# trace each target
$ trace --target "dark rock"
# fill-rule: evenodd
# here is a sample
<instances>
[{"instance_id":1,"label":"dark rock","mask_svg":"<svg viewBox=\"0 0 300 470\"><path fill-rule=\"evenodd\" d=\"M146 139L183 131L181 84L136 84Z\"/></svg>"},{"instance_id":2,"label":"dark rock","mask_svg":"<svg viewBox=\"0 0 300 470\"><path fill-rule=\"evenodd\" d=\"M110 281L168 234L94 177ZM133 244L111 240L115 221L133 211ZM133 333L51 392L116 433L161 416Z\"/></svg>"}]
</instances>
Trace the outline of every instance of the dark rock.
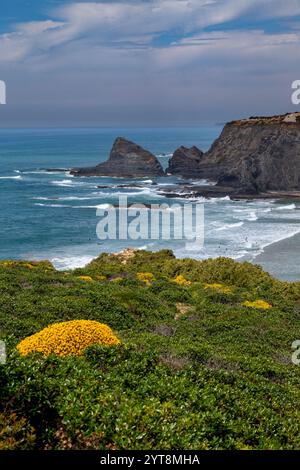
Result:
<instances>
[{"instance_id":1,"label":"dark rock","mask_svg":"<svg viewBox=\"0 0 300 470\"><path fill-rule=\"evenodd\" d=\"M64 172L69 171L69 169L63 168L54 168L50 169L47 169L44 171L49 172Z\"/></svg>"},{"instance_id":2,"label":"dark rock","mask_svg":"<svg viewBox=\"0 0 300 470\"><path fill-rule=\"evenodd\" d=\"M181 145L174 153L172 157L169 162L169 165L166 171L167 174L178 175L185 177L196 177L199 170L199 165L203 157L203 152L196 147L187 148Z\"/></svg>"},{"instance_id":3,"label":"dark rock","mask_svg":"<svg viewBox=\"0 0 300 470\"><path fill-rule=\"evenodd\" d=\"M163 168L155 156L151 153L138 145L123 138L119 137L115 141L111 151L109 159L105 162L90 168L76 168L71 170L71 174L78 176L101 176L124 177L136 177L163 176L164 174Z\"/></svg>"},{"instance_id":4,"label":"dark rock","mask_svg":"<svg viewBox=\"0 0 300 470\"><path fill-rule=\"evenodd\" d=\"M255 117L226 124L220 136L214 143L211 148L204 156L200 163L200 177L217 181L219 186L232 186L237 192L253 194L268 191L300 191L300 113L291 113L282 116L266 117Z\"/></svg>"}]
</instances>

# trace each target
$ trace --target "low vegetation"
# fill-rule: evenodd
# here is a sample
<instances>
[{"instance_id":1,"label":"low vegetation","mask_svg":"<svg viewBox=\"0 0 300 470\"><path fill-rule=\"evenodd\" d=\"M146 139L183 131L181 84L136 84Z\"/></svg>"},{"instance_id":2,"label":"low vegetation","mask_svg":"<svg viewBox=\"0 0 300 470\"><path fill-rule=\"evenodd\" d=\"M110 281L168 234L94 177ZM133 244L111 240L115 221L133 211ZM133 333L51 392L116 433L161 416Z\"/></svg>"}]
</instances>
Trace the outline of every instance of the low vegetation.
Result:
<instances>
[{"instance_id":1,"label":"low vegetation","mask_svg":"<svg viewBox=\"0 0 300 470\"><path fill-rule=\"evenodd\" d=\"M139 251L130 256L102 255L85 268L67 272L57 272L50 263L7 261L0 262L0 330L7 347L7 363L0 366L0 449L287 449L300 449L300 367L292 363L292 343L300 337L300 283L279 282L264 272L260 267L223 258L201 261L177 259L167 250L156 253ZM62 347L69 331L72 342L61 356L53 346L58 335L51 336L54 327L60 330ZM34 346L36 338L44 338L43 348L32 347L24 351L20 345ZM89 327L101 323L100 330L90 332Z\"/></svg>"}]
</instances>

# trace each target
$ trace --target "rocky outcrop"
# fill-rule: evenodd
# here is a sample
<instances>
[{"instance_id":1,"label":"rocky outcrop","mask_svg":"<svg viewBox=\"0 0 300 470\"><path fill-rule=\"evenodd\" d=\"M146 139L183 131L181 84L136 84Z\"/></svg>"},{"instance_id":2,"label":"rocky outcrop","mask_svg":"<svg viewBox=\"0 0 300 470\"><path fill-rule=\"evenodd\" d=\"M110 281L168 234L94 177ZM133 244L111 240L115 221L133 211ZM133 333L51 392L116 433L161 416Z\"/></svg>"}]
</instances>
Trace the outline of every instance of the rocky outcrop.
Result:
<instances>
[{"instance_id":1,"label":"rocky outcrop","mask_svg":"<svg viewBox=\"0 0 300 470\"><path fill-rule=\"evenodd\" d=\"M204 156L199 165L199 170L202 177L217 181L219 185L232 187L240 192L257 193L267 191L295 191L300 190L300 113L291 113L282 116L266 117L257 117L236 121L226 124L220 136L214 143L211 148Z\"/></svg>"},{"instance_id":2,"label":"rocky outcrop","mask_svg":"<svg viewBox=\"0 0 300 470\"><path fill-rule=\"evenodd\" d=\"M231 122L226 124L220 136L213 144L209 151L204 154L196 147L189 148L181 147L175 151L169 163L166 173L191 178L201 178L215 181L220 192L222 187L235 195L240 194L259 194L275 191L280 191L288 193L300 191L300 113L289 113L284 115L269 117L255 117ZM114 144L108 161L91 168L79 168L71 170L72 174L78 176L108 176L131 177L152 177L164 175L163 168L155 156L138 145L123 138L117 138Z\"/></svg>"},{"instance_id":3,"label":"rocky outcrop","mask_svg":"<svg viewBox=\"0 0 300 470\"><path fill-rule=\"evenodd\" d=\"M166 171L167 174L178 175L191 178L196 176L199 171L199 166L204 154L201 150L194 146L190 148L187 148L181 145L174 153L172 157L169 162L169 165Z\"/></svg>"},{"instance_id":4,"label":"rocky outcrop","mask_svg":"<svg viewBox=\"0 0 300 470\"><path fill-rule=\"evenodd\" d=\"M94 167L80 168L75 168L70 171L75 176L101 176L124 177L138 177L163 176L164 174L163 168L157 159L153 154L136 144L121 137L120 137L115 140L109 158L106 162L101 163Z\"/></svg>"}]
</instances>

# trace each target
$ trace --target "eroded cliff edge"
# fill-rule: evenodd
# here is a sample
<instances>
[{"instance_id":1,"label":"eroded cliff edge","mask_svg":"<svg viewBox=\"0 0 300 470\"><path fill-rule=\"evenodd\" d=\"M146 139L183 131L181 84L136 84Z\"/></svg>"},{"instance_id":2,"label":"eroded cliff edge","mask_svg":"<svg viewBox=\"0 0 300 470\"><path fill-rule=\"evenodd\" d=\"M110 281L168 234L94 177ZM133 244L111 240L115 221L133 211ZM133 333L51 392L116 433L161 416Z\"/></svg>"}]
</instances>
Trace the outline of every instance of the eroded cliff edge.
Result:
<instances>
[{"instance_id":1,"label":"eroded cliff edge","mask_svg":"<svg viewBox=\"0 0 300 470\"><path fill-rule=\"evenodd\" d=\"M266 117L257 117L231 122L226 124L220 136L213 144L209 151L204 155L199 164L199 176L217 181L218 186L234 187L238 192L250 192L259 193L269 191L300 191L300 113L291 113L282 116Z\"/></svg>"}]
</instances>

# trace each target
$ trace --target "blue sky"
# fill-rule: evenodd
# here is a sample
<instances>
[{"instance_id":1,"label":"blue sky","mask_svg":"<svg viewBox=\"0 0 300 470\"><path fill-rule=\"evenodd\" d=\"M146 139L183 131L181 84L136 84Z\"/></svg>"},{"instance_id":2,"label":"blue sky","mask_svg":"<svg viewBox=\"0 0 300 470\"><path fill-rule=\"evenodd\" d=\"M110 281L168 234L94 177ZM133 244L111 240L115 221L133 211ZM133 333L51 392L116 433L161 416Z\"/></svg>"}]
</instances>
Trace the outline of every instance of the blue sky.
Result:
<instances>
[{"instance_id":1,"label":"blue sky","mask_svg":"<svg viewBox=\"0 0 300 470\"><path fill-rule=\"evenodd\" d=\"M107 1L1 0L0 19L0 79L7 81L7 106L0 106L0 126L7 126L152 125L197 125L202 122L218 122L249 115L281 113L294 109L291 103L291 83L299 78L300 38L300 0L113 0Z\"/></svg>"}]
</instances>

